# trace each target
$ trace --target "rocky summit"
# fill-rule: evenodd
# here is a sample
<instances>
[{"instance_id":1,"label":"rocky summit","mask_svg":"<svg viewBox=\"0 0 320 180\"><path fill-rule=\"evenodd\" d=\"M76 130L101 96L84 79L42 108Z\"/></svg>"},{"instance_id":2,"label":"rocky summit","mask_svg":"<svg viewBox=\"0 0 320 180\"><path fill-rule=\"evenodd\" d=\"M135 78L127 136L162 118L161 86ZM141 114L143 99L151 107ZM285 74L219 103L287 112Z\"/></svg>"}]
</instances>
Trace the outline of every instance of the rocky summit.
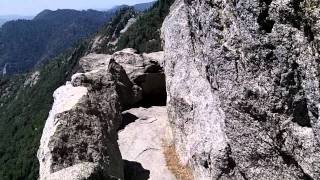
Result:
<instances>
[{"instance_id":1,"label":"rocky summit","mask_svg":"<svg viewBox=\"0 0 320 180\"><path fill-rule=\"evenodd\" d=\"M141 102L146 98L152 95L159 96L165 91L165 85L164 74L160 65L163 56L162 52L140 55L135 53L134 49L126 49L112 55L96 54L88 54L79 61L79 72L73 75L70 82L56 90L54 94L54 103L43 132L41 140L41 144L38 153L38 157L40 164L40 179L47 180L64 179L68 180L89 179L124 179L124 165L117 141L118 137L117 131L121 128L122 121L121 110L126 107L132 106ZM162 128L156 131L153 136L157 138L161 133ZM160 148L162 139L158 137L158 145ZM164 158L162 153L162 165L166 167ZM166 118L161 119L162 124L167 122ZM166 115L165 109L162 109L162 114ZM155 122L154 128L158 127ZM131 132L128 129L128 136Z\"/></svg>"},{"instance_id":2,"label":"rocky summit","mask_svg":"<svg viewBox=\"0 0 320 180\"><path fill-rule=\"evenodd\" d=\"M320 0L253 0L249 1L207 0L176 0L172 5L166 1L157 2L163 7L171 5L170 11L159 30L161 34L163 51L146 54L130 48L107 54L100 54L111 51L102 46L112 41L100 34L93 38L89 51L79 60L77 68L70 81L56 90L54 94L54 102L42 135L38 156L40 167L40 180L53 180L57 179L76 180L99 179L150 180L195 180L232 179L236 180L313 179L320 179L320 122L319 118L320 98L320 63L319 59L320 45ZM120 33L115 42L128 32L132 35L132 26L136 30L142 18L129 14L126 18L127 24L122 23L123 30L118 29ZM30 87L37 83L40 73L31 76ZM113 50L118 49L117 43L113 43ZM109 42L99 43L99 38Z\"/></svg>"}]
</instances>

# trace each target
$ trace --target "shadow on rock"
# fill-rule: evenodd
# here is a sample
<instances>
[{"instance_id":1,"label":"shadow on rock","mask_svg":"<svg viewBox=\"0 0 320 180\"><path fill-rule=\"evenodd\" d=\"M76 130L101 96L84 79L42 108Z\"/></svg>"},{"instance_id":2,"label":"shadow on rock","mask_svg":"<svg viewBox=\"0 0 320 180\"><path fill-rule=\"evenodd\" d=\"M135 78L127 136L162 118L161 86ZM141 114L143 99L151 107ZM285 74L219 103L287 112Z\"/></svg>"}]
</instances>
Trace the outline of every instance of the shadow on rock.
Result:
<instances>
[{"instance_id":1,"label":"shadow on rock","mask_svg":"<svg viewBox=\"0 0 320 180\"><path fill-rule=\"evenodd\" d=\"M134 122L138 119L138 117L130 113L126 112L122 114L122 123L121 125L118 129L118 131L122 130L128 125Z\"/></svg>"},{"instance_id":2,"label":"shadow on rock","mask_svg":"<svg viewBox=\"0 0 320 180\"><path fill-rule=\"evenodd\" d=\"M150 171L143 168L141 164L140 163L131 161L123 160L124 162L124 174L125 180L145 180L149 179L150 175Z\"/></svg>"}]
</instances>

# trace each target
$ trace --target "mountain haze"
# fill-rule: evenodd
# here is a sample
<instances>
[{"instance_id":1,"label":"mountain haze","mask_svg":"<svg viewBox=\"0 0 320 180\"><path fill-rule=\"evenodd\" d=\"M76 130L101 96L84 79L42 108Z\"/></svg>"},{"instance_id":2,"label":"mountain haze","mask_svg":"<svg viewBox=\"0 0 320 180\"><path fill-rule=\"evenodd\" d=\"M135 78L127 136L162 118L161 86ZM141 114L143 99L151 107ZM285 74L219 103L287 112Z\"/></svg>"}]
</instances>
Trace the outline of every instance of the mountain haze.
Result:
<instances>
[{"instance_id":1,"label":"mountain haze","mask_svg":"<svg viewBox=\"0 0 320 180\"><path fill-rule=\"evenodd\" d=\"M70 10L59 10L55 11L45 10L40 13L32 20L18 20L5 23L0 30L0 66L4 72L11 74L25 72L40 63L52 58L81 39L86 37L97 30L102 25L109 20L113 13L105 12L101 12L93 10L82 11Z\"/></svg>"},{"instance_id":2,"label":"mountain haze","mask_svg":"<svg viewBox=\"0 0 320 180\"><path fill-rule=\"evenodd\" d=\"M5 23L9 21L21 19L30 20L34 17L32 16L27 16L11 15L0 15L0 27Z\"/></svg>"},{"instance_id":3,"label":"mountain haze","mask_svg":"<svg viewBox=\"0 0 320 180\"><path fill-rule=\"evenodd\" d=\"M132 5L133 6L127 5L125 4L116 6L110 9L99 9L97 10L106 11L110 11L108 12L116 11L123 8L129 7L133 7L134 10L138 12L142 12L151 8L152 8L152 6L158 1L153 1L151 2L143 3Z\"/></svg>"},{"instance_id":4,"label":"mountain haze","mask_svg":"<svg viewBox=\"0 0 320 180\"><path fill-rule=\"evenodd\" d=\"M146 10L152 8L152 6L157 2L155 1L151 1L153 2L143 3L137 4L133 5L133 6L136 11L140 11L141 12Z\"/></svg>"}]
</instances>

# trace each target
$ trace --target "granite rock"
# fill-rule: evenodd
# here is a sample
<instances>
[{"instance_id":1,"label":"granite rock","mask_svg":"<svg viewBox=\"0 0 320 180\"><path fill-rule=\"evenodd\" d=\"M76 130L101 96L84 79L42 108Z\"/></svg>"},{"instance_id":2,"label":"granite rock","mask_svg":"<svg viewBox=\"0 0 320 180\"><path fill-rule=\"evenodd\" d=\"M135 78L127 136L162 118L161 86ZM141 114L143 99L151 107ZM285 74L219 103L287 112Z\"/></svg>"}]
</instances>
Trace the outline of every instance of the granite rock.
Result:
<instances>
[{"instance_id":1,"label":"granite rock","mask_svg":"<svg viewBox=\"0 0 320 180\"><path fill-rule=\"evenodd\" d=\"M320 30L319 1L281 0L254 0L250 1L204 0L192 0L188 1L176 0L162 27L162 35L164 43L168 112L174 135L176 146L181 159L193 169L196 179L320 179L319 123L319 44Z\"/></svg>"}]
</instances>

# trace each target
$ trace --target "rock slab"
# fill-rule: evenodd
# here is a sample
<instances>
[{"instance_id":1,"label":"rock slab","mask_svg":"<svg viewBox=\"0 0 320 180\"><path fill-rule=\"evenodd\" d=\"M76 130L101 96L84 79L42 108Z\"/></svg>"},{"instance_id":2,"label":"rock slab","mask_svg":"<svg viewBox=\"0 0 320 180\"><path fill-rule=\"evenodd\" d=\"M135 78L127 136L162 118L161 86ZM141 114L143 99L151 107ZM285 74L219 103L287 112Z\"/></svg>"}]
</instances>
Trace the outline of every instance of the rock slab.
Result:
<instances>
[{"instance_id":1,"label":"rock slab","mask_svg":"<svg viewBox=\"0 0 320 180\"><path fill-rule=\"evenodd\" d=\"M170 180L176 180L175 176L171 173L166 165L166 162L164 154L164 148L166 141L170 141L171 136L170 133L170 129L167 116L166 107L152 107L148 108L135 108L123 112L124 122L130 123L121 130L119 132L119 139L118 141L123 159L127 160L128 166L134 162L140 166L140 168L132 172L132 167L126 179L143 180L149 179L152 180L159 180L163 179Z\"/></svg>"}]
</instances>

